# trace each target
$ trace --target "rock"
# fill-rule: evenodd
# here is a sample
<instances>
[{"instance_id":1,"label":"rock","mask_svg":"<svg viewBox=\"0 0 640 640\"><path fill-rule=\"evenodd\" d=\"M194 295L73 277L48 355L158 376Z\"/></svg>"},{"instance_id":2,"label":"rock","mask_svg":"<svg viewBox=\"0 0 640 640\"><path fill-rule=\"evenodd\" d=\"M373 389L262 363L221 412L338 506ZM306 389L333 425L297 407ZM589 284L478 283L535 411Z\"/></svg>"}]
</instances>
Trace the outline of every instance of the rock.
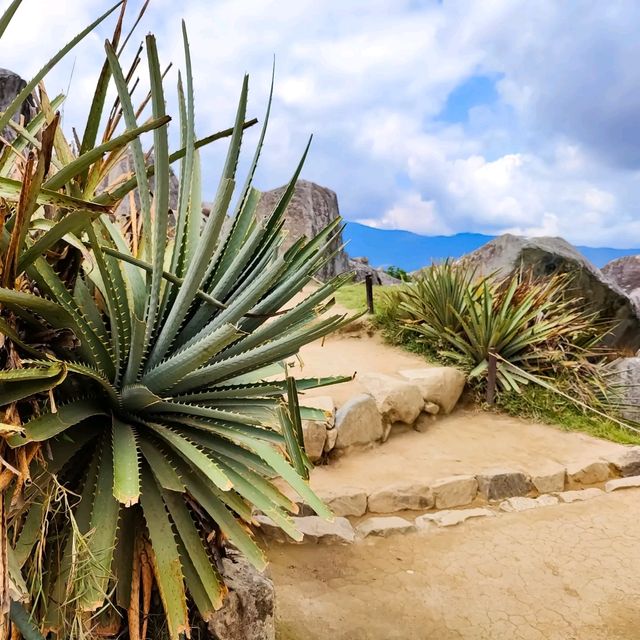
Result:
<instances>
[{"instance_id":1,"label":"rock","mask_svg":"<svg viewBox=\"0 0 640 640\"><path fill-rule=\"evenodd\" d=\"M282 252L286 251L301 237L313 238L331 222L340 216L337 195L331 190L308 181L299 180L296 184L293 196L285 212L285 228L288 232L281 249ZM342 238L340 232L331 243L329 251L337 253L329 263L318 272L317 276L323 280L327 280L339 274L349 270L348 258L342 247ZM255 213L259 219L263 219L270 215L286 189L286 185L273 190L262 193Z\"/></svg>"},{"instance_id":2,"label":"rock","mask_svg":"<svg viewBox=\"0 0 640 640\"><path fill-rule=\"evenodd\" d=\"M628 294L632 294L632 292L640 287L640 255L631 255L618 258L607 263L602 269L602 273L611 281L618 285L624 291Z\"/></svg>"},{"instance_id":3,"label":"rock","mask_svg":"<svg viewBox=\"0 0 640 640\"><path fill-rule=\"evenodd\" d=\"M635 488L640 487L640 475L636 476L632 476L615 479L607 481L605 485L605 492L611 492L619 489L630 488Z\"/></svg>"},{"instance_id":4,"label":"rock","mask_svg":"<svg viewBox=\"0 0 640 640\"><path fill-rule=\"evenodd\" d=\"M583 501L604 495L604 492L598 488L589 488L581 490L571 490L558 493L557 496L562 503L570 503L579 501Z\"/></svg>"},{"instance_id":5,"label":"rock","mask_svg":"<svg viewBox=\"0 0 640 640\"><path fill-rule=\"evenodd\" d=\"M440 410L440 406L433 402L425 402L424 405L423 410L424 412L434 416L438 414Z\"/></svg>"},{"instance_id":6,"label":"rock","mask_svg":"<svg viewBox=\"0 0 640 640\"><path fill-rule=\"evenodd\" d=\"M337 432L335 448L342 449L356 445L365 445L380 440L384 435L382 417L373 398L367 394L361 394L349 399L336 413L336 421L335 428Z\"/></svg>"},{"instance_id":7,"label":"rock","mask_svg":"<svg viewBox=\"0 0 640 640\"><path fill-rule=\"evenodd\" d=\"M258 514L253 517L253 521L258 525L260 533L267 539L283 543L287 542L289 543L296 542L286 534L272 519L267 516L262 514Z\"/></svg>"},{"instance_id":8,"label":"rock","mask_svg":"<svg viewBox=\"0 0 640 640\"><path fill-rule=\"evenodd\" d=\"M259 572L237 551L228 548L227 555L222 561L222 575L229 591L221 609L213 613L208 621L209 632L219 640L244 640L248 638L255 640L276 640L275 621L275 591L273 583L268 575Z\"/></svg>"},{"instance_id":9,"label":"rock","mask_svg":"<svg viewBox=\"0 0 640 640\"><path fill-rule=\"evenodd\" d=\"M640 421L640 356L619 358L607 367L609 374L606 379L611 403L618 406L620 414L624 419L632 421Z\"/></svg>"},{"instance_id":10,"label":"rock","mask_svg":"<svg viewBox=\"0 0 640 640\"><path fill-rule=\"evenodd\" d=\"M413 429L418 432L423 433L428 432L436 421L436 416L429 413L423 412L416 421L413 425Z\"/></svg>"},{"instance_id":11,"label":"rock","mask_svg":"<svg viewBox=\"0 0 640 640\"><path fill-rule=\"evenodd\" d=\"M569 487L574 489L578 486L582 486L602 483L608 479L610 475L610 469L609 464L605 461L594 461L590 462L578 462L567 465L567 475Z\"/></svg>"},{"instance_id":12,"label":"rock","mask_svg":"<svg viewBox=\"0 0 640 640\"><path fill-rule=\"evenodd\" d=\"M26 82L17 74L4 68L0 68L0 113L5 111L7 108L26 86ZM27 125L36 112L35 100L31 94L22 104L20 109L12 118L13 121L19 124L22 118L23 127ZM8 125L0 134L3 139L12 142L16 139L17 135L16 131ZM0 141L0 151L4 148L4 143Z\"/></svg>"},{"instance_id":13,"label":"rock","mask_svg":"<svg viewBox=\"0 0 640 640\"><path fill-rule=\"evenodd\" d=\"M448 509L469 504L474 500L478 489L478 482L474 476L466 475L457 475L443 478L431 484L436 509Z\"/></svg>"},{"instance_id":14,"label":"rock","mask_svg":"<svg viewBox=\"0 0 640 640\"><path fill-rule=\"evenodd\" d=\"M541 494L553 493L563 491L565 486L566 469L560 465L553 465L541 471L539 474L531 476L531 481L537 491Z\"/></svg>"},{"instance_id":15,"label":"rock","mask_svg":"<svg viewBox=\"0 0 640 640\"><path fill-rule=\"evenodd\" d=\"M536 498L520 497L512 497L502 502L499 507L503 512L518 512L551 505L558 504L559 501L557 497L549 495L543 495Z\"/></svg>"},{"instance_id":16,"label":"rock","mask_svg":"<svg viewBox=\"0 0 640 640\"><path fill-rule=\"evenodd\" d=\"M496 515L487 508L472 508L474 509L452 510L446 510L433 513L425 514L416 518L415 523L417 528L422 529L427 528L434 524L441 527L455 526L471 518L484 517L490 517Z\"/></svg>"},{"instance_id":17,"label":"rock","mask_svg":"<svg viewBox=\"0 0 640 640\"><path fill-rule=\"evenodd\" d=\"M324 452L327 434L326 426L324 422L313 421L309 420L302 420L302 428L304 445L304 449L308 457L311 462L316 462L321 459Z\"/></svg>"},{"instance_id":18,"label":"rock","mask_svg":"<svg viewBox=\"0 0 640 640\"><path fill-rule=\"evenodd\" d=\"M393 516L391 517L373 517L366 520L359 524L356 528L356 532L362 537L366 537L371 535L385 537L397 533L403 533L415 530L415 525L403 518Z\"/></svg>"},{"instance_id":19,"label":"rock","mask_svg":"<svg viewBox=\"0 0 640 640\"><path fill-rule=\"evenodd\" d=\"M489 275L494 274L498 277L504 277L521 268L530 269L534 277L542 277L557 273L570 272L574 277L570 291L578 298L583 300L604 319L612 319L616 326L604 341L610 347L629 348L635 351L640 347L640 323L635 305L628 294L593 265L571 245L561 238L540 237L529 238L505 234L495 239L461 259L460 263L476 270L477 275Z\"/></svg>"},{"instance_id":20,"label":"rock","mask_svg":"<svg viewBox=\"0 0 640 640\"><path fill-rule=\"evenodd\" d=\"M336 516L361 516L367 511L367 496L365 492L360 489L352 488L342 488L337 492L326 493L322 492L318 495Z\"/></svg>"},{"instance_id":21,"label":"rock","mask_svg":"<svg viewBox=\"0 0 640 640\"><path fill-rule=\"evenodd\" d=\"M430 487L423 484L413 484L409 485L399 485L391 487L369 494L368 499L368 508L371 513L391 513L404 510L419 510L428 509L432 507L434 503L433 495Z\"/></svg>"},{"instance_id":22,"label":"rock","mask_svg":"<svg viewBox=\"0 0 640 640\"><path fill-rule=\"evenodd\" d=\"M352 543L355 538L355 533L350 521L343 517L336 517L333 522L329 522L318 516L309 516L305 517L297 517L293 518L295 525L304 535L304 542L327 543Z\"/></svg>"},{"instance_id":23,"label":"rock","mask_svg":"<svg viewBox=\"0 0 640 640\"><path fill-rule=\"evenodd\" d=\"M302 420L302 426L305 450L311 462L316 462L320 460L324 452L327 438L327 430L333 428L335 423L335 409L333 399L328 396L319 396L315 397L304 397L301 402L302 406L319 409L325 413L325 420Z\"/></svg>"},{"instance_id":24,"label":"rock","mask_svg":"<svg viewBox=\"0 0 640 640\"><path fill-rule=\"evenodd\" d=\"M348 270L354 272L354 282L364 282L367 275L371 275L373 284L376 285L390 285L401 284L400 280L393 277L388 274L382 269L375 268L370 265L368 258L364 257L348 258Z\"/></svg>"},{"instance_id":25,"label":"rock","mask_svg":"<svg viewBox=\"0 0 640 640\"><path fill-rule=\"evenodd\" d=\"M333 428L326 431L326 439L324 449L324 453L328 453L334 449L336 443L337 437L337 429Z\"/></svg>"},{"instance_id":26,"label":"rock","mask_svg":"<svg viewBox=\"0 0 640 640\"><path fill-rule=\"evenodd\" d=\"M318 409L324 412L327 429L333 428L335 424L335 404L333 398L330 396L304 396L300 401L301 406Z\"/></svg>"},{"instance_id":27,"label":"rock","mask_svg":"<svg viewBox=\"0 0 640 640\"><path fill-rule=\"evenodd\" d=\"M465 373L453 367L434 367L430 368L403 370L398 373L419 387L425 403L435 403L440 407L443 413L448 414L454 409L462 393L466 380Z\"/></svg>"},{"instance_id":28,"label":"rock","mask_svg":"<svg viewBox=\"0 0 640 640\"><path fill-rule=\"evenodd\" d=\"M507 470L494 470L477 476L478 486L479 491L485 499L490 501L503 500L512 497L519 496L523 496L530 492L532 488L531 482L524 473Z\"/></svg>"},{"instance_id":29,"label":"rock","mask_svg":"<svg viewBox=\"0 0 640 640\"><path fill-rule=\"evenodd\" d=\"M415 385L405 381L397 379L387 375L375 373L364 373L357 376L358 380L375 400L378 408L384 420L389 424L396 422L401 422L407 424L412 424L420 414L424 406L424 402L419 388Z\"/></svg>"},{"instance_id":30,"label":"rock","mask_svg":"<svg viewBox=\"0 0 640 640\"><path fill-rule=\"evenodd\" d=\"M617 455L608 458L608 462L613 465L617 472L624 477L640 475L640 447L631 447Z\"/></svg>"}]
</instances>

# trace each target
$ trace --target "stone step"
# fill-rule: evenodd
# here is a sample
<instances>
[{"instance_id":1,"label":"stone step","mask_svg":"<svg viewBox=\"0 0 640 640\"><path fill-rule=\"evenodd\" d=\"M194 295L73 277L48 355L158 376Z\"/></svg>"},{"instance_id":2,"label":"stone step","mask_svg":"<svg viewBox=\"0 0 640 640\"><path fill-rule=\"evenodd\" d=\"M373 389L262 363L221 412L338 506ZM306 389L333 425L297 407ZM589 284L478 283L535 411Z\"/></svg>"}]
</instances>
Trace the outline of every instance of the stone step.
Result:
<instances>
[{"instance_id":1,"label":"stone step","mask_svg":"<svg viewBox=\"0 0 640 640\"><path fill-rule=\"evenodd\" d=\"M293 522L302 535L301 543L342 544L350 544L371 536L386 537L392 535L456 526L472 519L496 516L505 513L511 513L587 500L606 495L605 491L592 487L584 489L560 492L554 495L544 494L535 498L516 496L507 499L492 508L484 507L461 509L446 509L422 514L410 520L405 517L393 516L370 516L353 525L349 519L344 517L337 517L332 521L327 521L317 516L293 517ZM258 515L253 518L265 537L278 542L294 542L268 516ZM609 490L640 488L640 476L611 480Z\"/></svg>"}]
</instances>

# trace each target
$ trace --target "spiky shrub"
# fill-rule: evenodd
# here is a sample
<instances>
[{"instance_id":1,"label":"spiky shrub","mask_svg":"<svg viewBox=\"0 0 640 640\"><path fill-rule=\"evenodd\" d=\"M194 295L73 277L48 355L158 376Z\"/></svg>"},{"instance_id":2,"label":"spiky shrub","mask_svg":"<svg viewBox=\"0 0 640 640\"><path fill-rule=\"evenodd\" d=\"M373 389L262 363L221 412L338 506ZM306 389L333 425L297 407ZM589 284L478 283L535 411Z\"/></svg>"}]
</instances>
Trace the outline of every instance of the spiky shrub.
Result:
<instances>
[{"instance_id":1,"label":"spiky shrub","mask_svg":"<svg viewBox=\"0 0 640 640\"><path fill-rule=\"evenodd\" d=\"M413 341L418 348L431 356L460 366L468 372L470 378L482 384L486 377L490 353L497 357L497 383L505 391L519 391L519 385L532 381L530 376L549 377L563 377L575 382L588 378L591 384L597 371L592 361L602 355L598 346L609 327L607 323L598 322L582 301L570 294L571 280L567 275L557 275L541 280L533 279L527 272L517 272L502 281L488 277L476 278L474 272L446 261L426 269L414 282L389 293L381 313L384 322L398 341ZM576 388L585 389L585 385L577 384Z\"/></svg>"},{"instance_id":2,"label":"spiky shrub","mask_svg":"<svg viewBox=\"0 0 640 640\"><path fill-rule=\"evenodd\" d=\"M264 126L245 183L236 190L236 169L245 122L248 85L245 77L233 129L196 140L190 56L184 24L186 85L178 84L182 149L169 154L163 82L154 36L145 38L150 91L138 109L132 103L134 70L140 65L140 50L126 73L121 68L123 7L106 56L83 136L74 147L66 141L54 110L63 98L50 101L40 87L38 113L27 126L15 125L19 137L0 157L2 284L0 292L3 369L0 373L0 403L3 413L3 456L18 478L3 485L13 493L5 523L12 543L8 550L13 600L24 599L39 628L60 638L81 637L97 625L116 634L121 626L112 614L128 612L130 637L144 637L152 587L160 593L170 639L189 632L188 596L205 621L222 603L226 590L216 567L215 553L227 538L259 569L266 561L248 529L255 508L264 512L296 540L301 537L289 515L298 507L276 487L272 479L279 476L321 516L331 516L306 483L309 464L301 448L301 415L316 415L298 406L298 390L339 380L292 380L280 364L304 345L340 327L347 319L326 314L332 294L348 277L335 278L295 304L290 301L325 263L340 222L333 222L314 239L302 238L282 254L283 214L292 194L304 157L272 213L263 222L255 216L259 193L251 185L265 131ZM228 153L210 214L202 215L198 147L230 135ZM109 14L103 15L42 69L0 118L0 131L56 61ZM111 208L138 187L140 208L123 227L110 219ZM169 224L169 164L180 159L180 189L173 230ZM103 186L110 171L126 152L132 155L136 173L115 184ZM111 79L118 93L99 145L97 136ZM139 135L153 130L153 157L144 156ZM0 23L0 35L19 3L14 1ZM151 116L138 125L147 100L151 105ZM19 608L14 620L28 634ZM27 160L20 155L32 143Z\"/></svg>"}]
</instances>

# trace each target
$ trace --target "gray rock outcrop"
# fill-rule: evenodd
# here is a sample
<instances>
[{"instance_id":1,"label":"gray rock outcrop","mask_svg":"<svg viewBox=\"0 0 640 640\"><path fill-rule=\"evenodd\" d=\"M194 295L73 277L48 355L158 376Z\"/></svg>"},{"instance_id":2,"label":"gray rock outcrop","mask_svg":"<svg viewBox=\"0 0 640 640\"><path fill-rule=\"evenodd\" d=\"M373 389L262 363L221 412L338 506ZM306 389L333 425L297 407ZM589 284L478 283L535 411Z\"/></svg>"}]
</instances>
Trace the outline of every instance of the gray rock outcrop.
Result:
<instances>
[{"instance_id":1,"label":"gray rock outcrop","mask_svg":"<svg viewBox=\"0 0 640 640\"><path fill-rule=\"evenodd\" d=\"M248 638L255 640L275 640L275 588L268 575L258 572L238 551L228 550L227 557L223 559L223 574L225 582L229 589L228 595L221 609L215 612L208 625L211 637L217 640L244 640Z\"/></svg>"},{"instance_id":2,"label":"gray rock outcrop","mask_svg":"<svg viewBox=\"0 0 640 640\"><path fill-rule=\"evenodd\" d=\"M632 255L622 257L611 261L602 268L602 273L610 280L619 286L623 291L629 295L637 305L640 301L640 255Z\"/></svg>"},{"instance_id":3,"label":"gray rock outcrop","mask_svg":"<svg viewBox=\"0 0 640 640\"><path fill-rule=\"evenodd\" d=\"M401 281L391 276L381 269L375 268L369 264L368 258L364 257L356 257L354 258L348 257L348 268L355 273L354 282L363 282L368 274L372 276L374 285L390 285L401 284Z\"/></svg>"},{"instance_id":4,"label":"gray rock outcrop","mask_svg":"<svg viewBox=\"0 0 640 640\"><path fill-rule=\"evenodd\" d=\"M339 215L338 199L334 191L305 180L299 180L296 185L293 197L285 213L285 229L289 232L283 244L283 250L287 249L302 236L311 238L315 236ZM331 262L321 269L317 275L321 280L327 280L339 274L349 270L347 255L341 248L342 238L339 234L332 243L331 250L337 252ZM287 187L284 186L273 190L264 192L261 197L257 209L257 217L264 218L271 214Z\"/></svg>"},{"instance_id":5,"label":"gray rock outcrop","mask_svg":"<svg viewBox=\"0 0 640 640\"><path fill-rule=\"evenodd\" d=\"M26 86L26 82L15 72L0 67L0 112L4 112L11 103ZM17 123L28 124L35 112L35 101L31 95L23 103L21 109L11 118ZM8 141L12 141L16 138L17 134L14 129L8 126L0 134L3 139ZM0 151L5 144L0 139Z\"/></svg>"},{"instance_id":6,"label":"gray rock outcrop","mask_svg":"<svg viewBox=\"0 0 640 640\"><path fill-rule=\"evenodd\" d=\"M534 277L542 277L557 273L573 273L572 291L605 319L612 319L617 324L604 341L610 347L638 349L640 345L640 321L634 301L616 284L610 280L571 245L561 238L540 237L535 239L505 234L493 240L477 250L461 258L459 263L474 269L478 275L504 277L520 268L530 269Z\"/></svg>"}]
</instances>

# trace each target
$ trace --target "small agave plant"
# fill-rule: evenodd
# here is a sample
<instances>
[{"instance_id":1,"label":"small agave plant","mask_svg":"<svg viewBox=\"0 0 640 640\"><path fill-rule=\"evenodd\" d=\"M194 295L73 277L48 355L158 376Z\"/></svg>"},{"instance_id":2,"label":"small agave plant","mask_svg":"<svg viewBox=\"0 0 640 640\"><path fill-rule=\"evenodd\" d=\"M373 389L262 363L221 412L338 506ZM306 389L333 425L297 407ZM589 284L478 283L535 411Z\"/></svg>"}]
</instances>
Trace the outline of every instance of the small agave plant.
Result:
<instances>
[{"instance_id":1,"label":"small agave plant","mask_svg":"<svg viewBox=\"0 0 640 640\"><path fill-rule=\"evenodd\" d=\"M180 150L169 153L163 79L154 37L149 34L125 72L122 67L124 7L117 5L65 46L29 83L0 117L0 130L11 125L18 137L0 153L0 404L4 542L9 570L1 596L15 626L25 637L90 637L94 634L145 638L153 591L160 596L169 639L188 636L194 609L205 621L224 603L225 587L216 566L216 553L228 540L261 570L266 562L249 529L255 510L265 513L295 539L301 538L290 517L298 508L272 481L279 477L321 516L332 515L307 486L309 463L301 447L301 417L316 415L298 405L298 391L342 380L338 378L305 380L288 377L282 363L306 344L345 324L347 317L326 314L334 293L350 276L339 276L295 302L291 301L328 260L341 223L334 221L314 239L301 238L283 253L283 218L305 156L273 211L264 221L255 216L260 193L250 186L265 134L269 110L245 181L238 188L236 171L246 118L248 82L245 76L234 127L203 139L196 139L190 53L184 24L185 83L178 79ZM113 37L106 44L106 55L82 138L67 142L56 112L64 96L49 99L41 83L50 68L119 6L120 11ZM199 147L228 136L229 150L209 215L202 211ZM143 50L146 54L151 91L135 108L132 101ZM123 225L114 219L113 208L137 189L140 202ZM26 98L36 92L37 113L28 123L11 121ZM169 212L170 164L179 161L179 190L177 210ZM111 171L128 153L136 172L105 186ZM111 81L118 91L100 142L98 137ZM0 20L1 36L21 2L15 0ZM153 131L153 153L145 156L139 137Z\"/></svg>"}]
</instances>

